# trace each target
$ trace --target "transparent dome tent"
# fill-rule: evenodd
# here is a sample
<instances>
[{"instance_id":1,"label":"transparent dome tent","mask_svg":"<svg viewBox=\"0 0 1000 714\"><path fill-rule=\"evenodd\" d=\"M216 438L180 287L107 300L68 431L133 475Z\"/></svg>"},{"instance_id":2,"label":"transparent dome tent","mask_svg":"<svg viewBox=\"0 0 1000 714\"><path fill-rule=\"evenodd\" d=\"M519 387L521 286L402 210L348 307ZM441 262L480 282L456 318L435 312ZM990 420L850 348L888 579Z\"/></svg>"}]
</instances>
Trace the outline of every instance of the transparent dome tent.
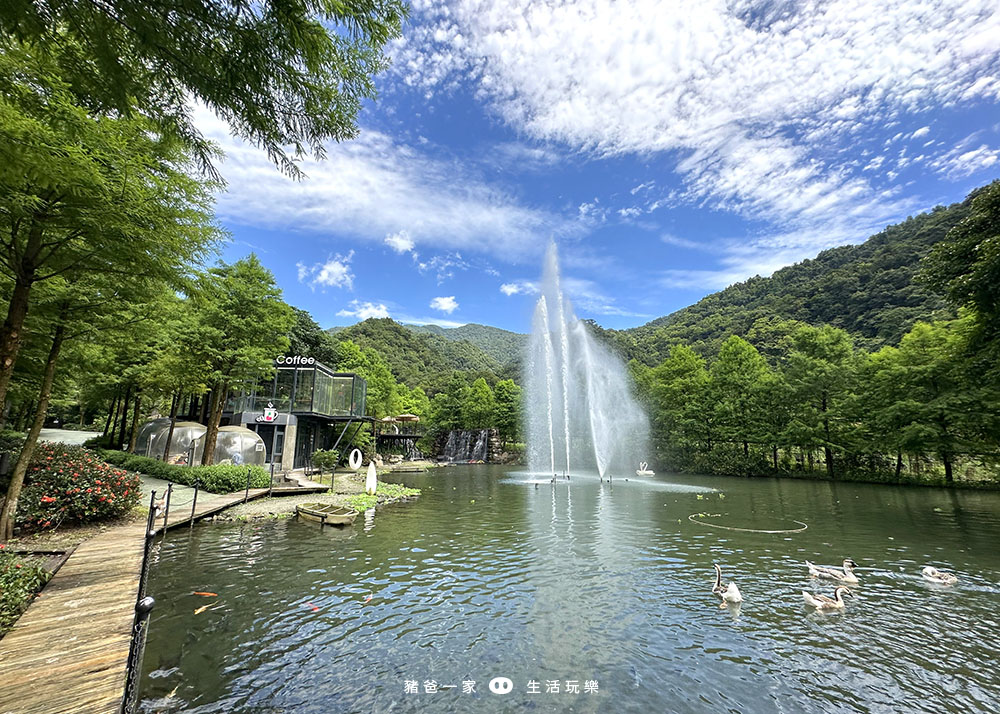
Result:
<instances>
[{"instance_id":1,"label":"transparent dome tent","mask_svg":"<svg viewBox=\"0 0 1000 714\"><path fill-rule=\"evenodd\" d=\"M160 418L148 422L141 427L136 441L136 453L142 455L162 460L170 425L170 418ZM167 463L187 466L192 442L205 434L207 428L200 423L179 421L175 425L169 452L166 459Z\"/></svg>"},{"instance_id":2,"label":"transparent dome tent","mask_svg":"<svg viewBox=\"0 0 1000 714\"><path fill-rule=\"evenodd\" d=\"M265 444L263 440L256 432L241 426L225 426L218 430L214 458L214 464L255 465L265 465ZM194 441L194 463L200 463L204 452L204 433Z\"/></svg>"}]
</instances>

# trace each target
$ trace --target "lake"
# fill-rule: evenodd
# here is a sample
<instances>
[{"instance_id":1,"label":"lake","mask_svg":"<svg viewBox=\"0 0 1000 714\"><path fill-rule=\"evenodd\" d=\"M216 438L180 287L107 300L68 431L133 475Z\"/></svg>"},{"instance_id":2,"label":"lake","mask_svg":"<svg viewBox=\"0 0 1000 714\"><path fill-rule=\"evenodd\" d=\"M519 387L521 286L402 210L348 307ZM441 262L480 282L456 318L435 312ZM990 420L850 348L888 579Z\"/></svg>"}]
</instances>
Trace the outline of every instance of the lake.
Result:
<instances>
[{"instance_id":1,"label":"lake","mask_svg":"<svg viewBox=\"0 0 1000 714\"><path fill-rule=\"evenodd\" d=\"M996 637L1000 634L1000 493L831 482L660 475L605 483L583 474L551 484L500 466L449 467L390 479L424 489L419 500L386 507L343 530L290 520L201 524L169 533L156 550L148 591L156 598L145 655L140 702L144 711L253 713L566 711L571 712L968 712L1000 709L1000 677L995 672ZM844 612L822 615L803 603L801 589L832 594L834 583L809 578L804 560L836 566L847 556L858 562L860 580ZM743 592L742 608L722 608L713 593L713 561ZM957 574L960 582L949 588L926 582L919 573L926 563ZM489 691L492 678L509 678L513 689L505 695ZM761 533L709 527L703 523L734 528L799 532Z\"/></svg>"}]
</instances>

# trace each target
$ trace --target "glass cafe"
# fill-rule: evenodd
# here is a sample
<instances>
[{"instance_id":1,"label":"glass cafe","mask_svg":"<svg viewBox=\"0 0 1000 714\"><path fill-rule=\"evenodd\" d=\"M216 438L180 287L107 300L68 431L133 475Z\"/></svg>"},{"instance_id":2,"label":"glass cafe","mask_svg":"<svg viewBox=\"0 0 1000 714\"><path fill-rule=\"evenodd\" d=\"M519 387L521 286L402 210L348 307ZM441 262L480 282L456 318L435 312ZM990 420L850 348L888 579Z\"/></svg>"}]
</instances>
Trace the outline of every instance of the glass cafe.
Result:
<instances>
[{"instance_id":1,"label":"glass cafe","mask_svg":"<svg viewBox=\"0 0 1000 714\"><path fill-rule=\"evenodd\" d=\"M275 470L301 468L306 466L314 450L332 448L343 431L344 435L339 448L342 454L356 426L371 419L365 416L366 380L353 373L337 373L309 356L279 356L275 361L276 372L273 379L259 382L249 391L230 395L223 414L223 423L244 426L259 433L266 446L266 462L274 464Z\"/></svg>"}]
</instances>

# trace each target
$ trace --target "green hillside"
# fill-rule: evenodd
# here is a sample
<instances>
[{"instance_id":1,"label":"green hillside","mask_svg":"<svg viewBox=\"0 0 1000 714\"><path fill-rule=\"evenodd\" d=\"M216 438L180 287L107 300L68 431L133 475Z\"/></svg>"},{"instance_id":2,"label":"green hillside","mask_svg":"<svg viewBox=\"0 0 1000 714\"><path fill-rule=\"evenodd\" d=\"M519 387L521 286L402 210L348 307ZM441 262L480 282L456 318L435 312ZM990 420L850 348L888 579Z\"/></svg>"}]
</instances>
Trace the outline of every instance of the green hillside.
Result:
<instances>
[{"instance_id":1,"label":"green hillside","mask_svg":"<svg viewBox=\"0 0 1000 714\"><path fill-rule=\"evenodd\" d=\"M453 328L444 328L434 325L405 325L406 328L417 333L435 335L456 342L465 341L477 346L501 365L510 365L520 361L528 335L513 332L490 326L472 323Z\"/></svg>"},{"instance_id":2,"label":"green hillside","mask_svg":"<svg viewBox=\"0 0 1000 714\"><path fill-rule=\"evenodd\" d=\"M664 360L671 345L684 342L703 355L714 355L727 337L733 334L746 337L760 348L788 327L780 324L791 319L813 325L828 324L851 332L858 346L873 349L897 343L917 320L953 315L953 308L915 278L920 269L920 262L953 226L969 214L969 200L948 207L939 207L889 227L860 244L843 246L824 251L815 258L781 269L768 278L755 277L708 296L690 306L636 328L620 331L603 329L595 325L594 330L626 356L652 365Z\"/></svg>"},{"instance_id":3,"label":"green hillside","mask_svg":"<svg viewBox=\"0 0 1000 714\"><path fill-rule=\"evenodd\" d=\"M328 329L337 341L350 339L361 346L373 348L385 359L397 380L412 388L419 385L430 392L439 391L452 371L463 371L486 376L491 383L502 370L498 361L470 342L453 340L434 334L422 334L409 329L389 318L372 318L348 327Z\"/></svg>"}]
</instances>

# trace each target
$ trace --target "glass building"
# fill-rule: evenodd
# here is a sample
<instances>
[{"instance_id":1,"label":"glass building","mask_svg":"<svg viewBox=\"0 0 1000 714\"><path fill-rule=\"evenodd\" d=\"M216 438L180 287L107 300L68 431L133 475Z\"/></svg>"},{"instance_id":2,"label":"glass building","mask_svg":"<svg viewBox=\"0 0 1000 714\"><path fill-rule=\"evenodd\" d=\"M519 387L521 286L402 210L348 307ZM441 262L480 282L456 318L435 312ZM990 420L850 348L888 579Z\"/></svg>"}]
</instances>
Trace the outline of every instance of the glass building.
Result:
<instances>
[{"instance_id":1,"label":"glass building","mask_svg":"<svg viewBox=\"0 0 1000 714\"><path fill-rule=\"evenodd\" d=\"M338 373L309 357L295 356L275 359L275 375L272 379L259 382L249 390L230 394L225 405L222 424L245 427L256 432L265 443L265 462L274 464L276 470L306 467L314 450L337 447L344 455L347 444L353 441L351 434L363 423L372 421L365 414L367 384L365 380L353 373Z\"/></svg>"}]
</instances>

